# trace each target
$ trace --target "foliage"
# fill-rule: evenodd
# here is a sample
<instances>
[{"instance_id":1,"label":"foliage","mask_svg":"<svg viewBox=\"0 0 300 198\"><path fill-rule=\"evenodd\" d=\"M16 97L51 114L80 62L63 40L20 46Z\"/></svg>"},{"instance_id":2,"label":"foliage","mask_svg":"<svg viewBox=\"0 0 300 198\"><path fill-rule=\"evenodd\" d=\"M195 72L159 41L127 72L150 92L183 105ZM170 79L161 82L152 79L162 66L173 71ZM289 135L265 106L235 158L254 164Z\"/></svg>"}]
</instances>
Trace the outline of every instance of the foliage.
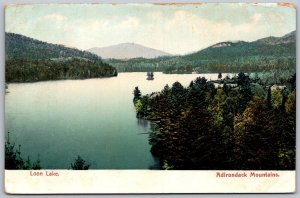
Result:
<instances>
[{"instance_id":1,"label":"foliage","mask_svg":"<svg viewBox=\"0 0 300 198\"><path fill-rule=\"evenodd\" d=\"M222 79L222 73L219 73L218 75L218 79Z\"/></svg>"},{"instance_id":2,"label":"foliage","mask_svg":"<svg viewBox=\"0 0 300 198\"><path fill-rule=\"evenodd\" d=\"M88 163L87 165L85 160L84 160L78 155L73 164L71 164L71 168L74 170L88 170L90 166Z\"/></svg>"},{"instance_id":3,"label":"foliage","mask_svg":"<svg viewBox=\"0 0 300 198\"><path fill-rule=\"evenodd\" d=\"M142 105L143 107L141 100L136 100L134 104L135 106L136 112L141 112L142 110Z\"/></svg>"},{"instance_id":4,"label":"foliage","mask_svg":"<svg viewBox=\"0 0 300 198\"><path fill-rule=\"evenodd\" d=\"M133 91L134 96L133 101L135 102L140 99L141 99L141 92L138 87L135 87L134 92Z\"/></svg>"},{"instance_id":5,"label":"foliage","mask_svg":"<svg viewBox=\"0 0 300 198\"><path fill-rule=\"evenodd\" d=\"M163 164L162 169L165 170L169 170L173 168L174 167L169 166L166 160L163 162Z\"/></svg>"},{"instance_id":6,"label":"foliage","mask_svg":"<svg viewBox=\"0 0 300 198\"><path fill-rule=\"evenodd\" d=\"M233 88L229 85L217 88L205 79L199 77L190 83L189 87L183 87L179 82L175 82L171 87L167 86L160 92L142 96L135 103L137 115L151 121L153 125L149 138L152 153L158 158L162 169L190 169L195 170L204 169L234 169L285 170L294 170L295 164L296 90L280 90L281 98L276 98L276 105L271 100L276 92L271 92L270 86L259 85L242 72L236 78L238 86ZM283 83L288 84L288 79Z\"/></svg>"},{"instance_id":7,"label":"foliage","mask_svg":"<svg viewBox=\"0 0 300 198\"><path fill-rule=\"evenodd\" d=\"M242 169L247 169L270 170L277 166L278 160L277 158L279 146L278 144L279 138L279 130L275 129L276 124L272 114L273 112L267 109L266 103L262 99L258 97L254 97L250 104L248 106L243 113L243 114L236 117L234 127L234 133L236 142L235 151L237 158L238 166Z\"/></svg>"},{"instance_id":8,"label":"foliage","mask_svg":"<svg viewBox=\"0 0 300 198\"><path fill-rule=\"evenodd\" d=\"M10 135L8 131L7 141L6 139L5 144L5 169L13 170L17 170L21 169L26 170L38 170L42 168L40 164L40 160L39 159L35 162L32 164L29 156L28 155L26 162L21 155L21 145L18 146L18 148L15 148L15 143L11 143L10 140Z\"/></svg>"},{"instance_id":9,"label":"foliage","mask_svg":"<svg viewBox=\"0 0 300 198\"><path fill-rule=\"evenodd\" d=\"M281 104L281 102L283 98L282 94L280 89L276 89L272 91L272 95L271 99L273 107L275 108L279 108Z\"/></svg>"},{"instance_id":10,"label":"foliage","mask_svg":"<svg viewBox=\"0 0 300 198\"><path fill-rule=\"evenodd\" d=\"M251 88L251 84L249 76L248 76L241 72L241 73L238 74L237 80L237 84L239 88L239 92L240 98L239 96L239 101L240 109L239 107L240 112L244 110L246 107L248 103L251 99L253 94L252 93Z\"/></svg>"},{"instance_id":11,"label":"foliage","mask_svg":"<svg viewBox=\"0 0 300 198\"><path fill-rule=\"evenodd\" d=\"M64 60L41 60L37 61L23 60L6 60L6 70L5 74L6 78L6 82L29 82L49 80L71 79L75 79L96 78L103 77L116 76L117 74L116 70L112 67L108 65L103 63L95 62L88 60L73 58Z\"/></svg>"}]
</instances>

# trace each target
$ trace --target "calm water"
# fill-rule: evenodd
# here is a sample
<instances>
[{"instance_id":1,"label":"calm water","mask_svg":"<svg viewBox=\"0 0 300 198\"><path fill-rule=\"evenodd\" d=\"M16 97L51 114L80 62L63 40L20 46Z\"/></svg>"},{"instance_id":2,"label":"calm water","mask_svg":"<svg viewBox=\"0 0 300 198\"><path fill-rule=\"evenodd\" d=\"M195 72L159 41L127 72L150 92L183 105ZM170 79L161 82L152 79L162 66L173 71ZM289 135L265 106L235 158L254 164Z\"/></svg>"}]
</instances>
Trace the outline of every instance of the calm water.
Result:
<instances>
[{"instance_id":1,"label":"calm water","mask_svg":"<svg viewBox=\"0 0 300 198\"><path fill-rule=\"evenodd\" d=\"M183 75L155 73L155 81L146 81L146 73L120 73L118 77L98 79L49 81L43 82L31 83L9 84L5 102L6 130L11 132L11 140L22 146L21 151L23 156L29 155L33 160L40 156L42 168L55 169L69 169L77 154L90 163L92 169L148 169L154 167L156 163L150 152L150 146L148 142L148 135L143 133L149 132L149 122L136 119L132 100L134 87L138 85L143 94L159 91L167 84L172 85L176 80L186 86L198 76L204 76L208 79L216 79L218 74L187 74Z\"/></svg>"}]
</instances>

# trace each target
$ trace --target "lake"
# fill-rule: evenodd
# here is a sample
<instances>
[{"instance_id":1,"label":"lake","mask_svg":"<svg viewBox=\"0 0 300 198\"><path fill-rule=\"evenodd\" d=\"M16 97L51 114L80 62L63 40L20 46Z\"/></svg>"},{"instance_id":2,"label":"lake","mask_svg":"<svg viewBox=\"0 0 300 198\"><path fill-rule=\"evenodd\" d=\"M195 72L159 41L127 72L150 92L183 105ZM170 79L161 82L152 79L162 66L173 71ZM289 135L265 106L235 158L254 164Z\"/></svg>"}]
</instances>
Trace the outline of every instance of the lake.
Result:
<instances>
[{"instance_id":1,"label":"lake","mask_svg":"<svg viewBox=\"0 0 300 198\"><path fill-rule=\"evenodd\" d=\"M149 121L138 120L135 115L135 111L133 103L133 91L136 85L145 94L162 90L166 84L172 85L175 81L179 81L182 85L186 86L198 76L204 76L208 79L215 80L219 74L170 74L154 73L154 81L146 81L146 73L121 73L116 77L96 79L47 81L31 83L10 83L5 97L5 130L10 132L11 141L21 145L21 152L24 159L30 156L31 161L36 160L39 156L42 168L47 169L68 169L78 154L91 165L90 169L151 169L157 167L157 163L150 152L150 146L148 142L148 134L150 127Z\"/></svg>"}]
</instances>

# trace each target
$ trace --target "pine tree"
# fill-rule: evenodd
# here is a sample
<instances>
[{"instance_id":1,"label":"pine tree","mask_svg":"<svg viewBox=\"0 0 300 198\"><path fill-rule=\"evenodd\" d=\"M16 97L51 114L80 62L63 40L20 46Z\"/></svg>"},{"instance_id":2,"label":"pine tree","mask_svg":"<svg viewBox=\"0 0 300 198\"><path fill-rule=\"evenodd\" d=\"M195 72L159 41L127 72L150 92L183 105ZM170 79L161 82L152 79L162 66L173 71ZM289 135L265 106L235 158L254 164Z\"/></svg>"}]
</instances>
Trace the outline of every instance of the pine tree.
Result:
<instances>
[{"instance_id":1,"label":"pine tree","mask_svg":"<svg viewBox=\"0 0 300 198\"><path fill-rule=\"evenodd\" d=\"M7 140L5 143L5 169L23 169L24 165L24 162L21 156L21 147L20 144L18 149L15 149L15 144L10 142L10 133L8 132Z\"/></svg>"},{"instance_id":2,"label":"pine tree","mask_svg":"<svg viewBox=\"0 0 300 198\"><path fill-rule=\"evenodd\" d=\"M88 163L87 165L85 160L84 160L78 155L73 164L71 164L71 168L74 170L88 170L90 166Z\"/></svg>"},{"instance_id":3,"label":"pine tree","mask_svg":"<svg viewBox=\"0 0 300 198\"><path fill-rule=\"evenodd\" d=\"M138 87L139 86L135 87L133 94L134 94L133 102L135 102L140 99L141 99L141 92Z\"/></svg>"},{"instance_id":4,"label":"pine tree","mask_svg":"<svg viewBox=\"0 0 300 198\"><path fill-rule=\"evenodd\" d=\"M221 80L222 78L222 73L219 73L218 75L218 79Z\"/></svg>"},{"instance_id":5,"label":"pine tree","mask_svg":"<svg viewBox=\"0 0 300 198\"><path fill-rule=\"evenodd\" d=\"M241 97L240 98L239 105L240 103L239 112L242 113L246 107L248 103L251 99L253 94L252 93L251 89L251 85L249 76L248 76L241 72L240 74L239 72L237 79L237 83L239 88L239 92Z\"/></svg>"},{"instance_id":6,"label":"pine tree","mask_svg":"<svg viewBox=\"0 0 300 198\"><path fill-rule=\"evenodd\" d=\"M271 109L272 107L272 97L271 88L272 87L268 86L267 95L266 101L267 105L267 108Z\"/></svg>"}]
</instances>

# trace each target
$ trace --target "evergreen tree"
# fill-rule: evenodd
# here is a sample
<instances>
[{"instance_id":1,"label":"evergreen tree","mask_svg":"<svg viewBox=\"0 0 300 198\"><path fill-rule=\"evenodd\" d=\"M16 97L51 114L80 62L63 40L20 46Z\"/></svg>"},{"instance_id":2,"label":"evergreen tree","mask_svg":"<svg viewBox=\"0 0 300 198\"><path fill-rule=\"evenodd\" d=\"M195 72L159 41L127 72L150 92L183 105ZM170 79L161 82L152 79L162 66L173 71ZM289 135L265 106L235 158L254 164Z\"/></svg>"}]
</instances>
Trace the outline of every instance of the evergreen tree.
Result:
<instances>
[{"instance_id":1,"label":"evergreen tree","mask_svg":"<svg viewBox=\"0 0 300 198\"><path fill-rule=\"evenodd\" d=\"M272 108L272 97L271 88L272 87L268 86L267 96L266 100L267 104L267 106L269 109Z\"/></svg>"},{"instance_id":2,"label":"evergreen tree","mask_svg":"<svg viewBox=\"0 0 300 198\"><path fill-rule=\"evenodd\" d=\"M5 142L5 169L20 170L24 169L25 170L37 169L41 169L41 167L39 164L40 163L39 160L35 163L32 165L29 155L27 158L27 160L24 160L21 155L21 145L18 146L18 149L15 148L15 143L11 143L10 140L10 132L8 132L7 139ZM35 166L38 162L38 167L36 166Z\"/></svg>"},{"instance_id":3,"label":"evergreen tree","mask_svg":"<svg viewBox=\"0 0 300 198\"><path fill-rule=\"evenodd\" d=\"M71 168L74 170L88 170L90 166L88 163L87 165L85 160L84 160L78 155L73 164L71 164Z\"/></svg>"},{"instance_id":4,"label":"evergreen tree","mask_svg":"<svg viewBox=\"0 0 300 198\"><path fill-rule=\"evenodd\" d=\"M134 91L133 92L134 95L133 102L135 102L140 99L141 99L141 92L138 87L139 86L135 87Z\"/></svg>"},{"instance_id":5,"label":"evergreen tree","mask_svg":"<svg viewBox=\"0 0 300 198\"><path fill-rule=\"evenodd\" d=\"M239 105L240 103L239 112L242 113L246 107L248 103L251 99L253 94L252 93L251 89L251 85L249 76L248 76L241 72L240 74L239 72L237 79L237 83L239 88L240 98Z\"/></svg>"},{"instance_id":6,"label":"evergreen tree","mask_svg":"<svg viewBox=\"0 0 300 198\"><path fill-rule=\"evenodd\" d=\"M292 92L296 87L296 74L297 73L293 74L291 78L289 79L288 83L290 84L291 90Z\"/></svg>"},{"instance_id":7,"label":"evergreen tree","mask_svg":"<svg viewBox=\"0 0 300 198\"><path fill-rule=\"evenodd\" d=\"M258 97L254 97L253 99L242 115L238 115L235 119L234 129L234 133L236 141L236 162L240 164L235 165L240 169L251 170L268 170L274 167L278 167L278 160L277 156L278 152L278 146L279 134L278 130L275 130L275 123L273 117L272 112L268 110L262 99Z\"/></svg>"},{"instance_id":8,"label":"evergreen tree","mask_svg":"<svg viewBox=\"0 0 300 198\"><path fill-rule=\"evenodd\" d=\"M38 158L37 161L33 163L32 168L32 169L37 170L43 169L42 168L40 164L40 158L38 154Z\"/></svg>"},{"instance_id":9,"label":"evergreen tree","mask_svg":"<svg viewBox=\"0 0 300 198\"><path fill-rule=\"evenodd\" d=\"M230 91L230 87L231 89L230 85L227 85L226 82L224 82L223 87L224 94L225 93L228 97L228 95Z\"/></svg>"},{"instance_id":10,"label":"evergreen tree","mask_svg":"<svg viewBox=\"0 0 300 198\"><path fill-rule=\"evenodd\" d=\"M7 140L5 143L5 169L23 169L24 165L24 161L21 157L21 149L20 151L21 146L19 144L19 149L17 149L15 148L15 144L10 142L10 132L8 132Z\"/></svg>"},{"instance_id":11,"label":"evergreen tree","mask_svg":"<svg viewBox=\"0 0 300 198\"><path fill-rule=\"evenodd\" d=\"M205 78L198 77L186 88L176 81L170 88L167 84L162 91L143 96L136 102L137 114L142 113L146 119L151 121L151 132L149 138L152 154L159 158L161 169L234 169L285 170L293 170L295 166L296 96L296 90L289 93L285 90L271 90L270 85L267 91L251 91L251 79L241 72L238 77L229 80L238 82L238 87L229 89L225 86L216 89L211 82L207 82Z\"/></svg>"},{"instance_id":12,"label":"evergreen tree","mask_svg":"<svg viewBox=\"0 0 300 198\"><path fill-rule=\"evenodd\" d=\"M218 75L218 79L221 80L222 78L222 73L219 73Z\"/></svg>"},{"instance_id":13,"label":"evergreen tree","mask_svg":"<svg viewBox=\"0 0 300 198\"><path fill-rule=\"evenodd\" d=\"M281 136L279 143L280 144L278 157L279 155L279 167L278 169L290 170L294 170L295 169L296 147L296 90L295 90L289 94L287 99L285 103L285 113L278 113L277 116L277 124L280 125L276 128L280 128Z\"/></svg>"}]
</instances>

